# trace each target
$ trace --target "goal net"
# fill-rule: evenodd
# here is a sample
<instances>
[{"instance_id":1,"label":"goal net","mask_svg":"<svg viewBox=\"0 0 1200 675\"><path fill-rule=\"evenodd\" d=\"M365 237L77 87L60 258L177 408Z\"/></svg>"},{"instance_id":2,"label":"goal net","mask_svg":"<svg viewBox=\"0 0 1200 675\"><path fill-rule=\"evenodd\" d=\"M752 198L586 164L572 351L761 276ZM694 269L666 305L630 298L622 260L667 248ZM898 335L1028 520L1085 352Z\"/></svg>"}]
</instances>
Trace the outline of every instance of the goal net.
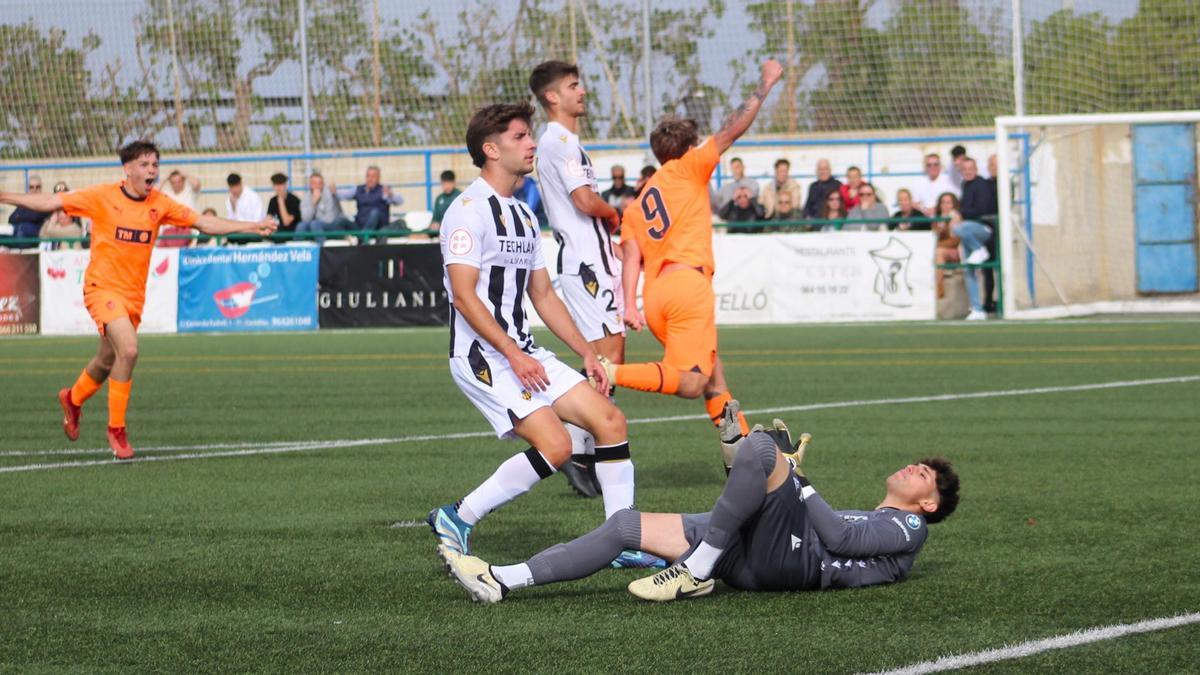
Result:
<instances>
[{"instance_id":1,"label":"goal net","mask_svg":"<svg viewBox=\"0 0 1200 675\"><path fill-rule=\"evenodd\" d=\"M1180 112L1007 117L997 117L998 175L1010 178L997 184L1000 203L998 245L1003 263L1002 288L1006 318L1058 317L1104 313L1200 312L1200 296L1197 292L1197 165L1200 111Z\"/></svg>"}]
</instances>

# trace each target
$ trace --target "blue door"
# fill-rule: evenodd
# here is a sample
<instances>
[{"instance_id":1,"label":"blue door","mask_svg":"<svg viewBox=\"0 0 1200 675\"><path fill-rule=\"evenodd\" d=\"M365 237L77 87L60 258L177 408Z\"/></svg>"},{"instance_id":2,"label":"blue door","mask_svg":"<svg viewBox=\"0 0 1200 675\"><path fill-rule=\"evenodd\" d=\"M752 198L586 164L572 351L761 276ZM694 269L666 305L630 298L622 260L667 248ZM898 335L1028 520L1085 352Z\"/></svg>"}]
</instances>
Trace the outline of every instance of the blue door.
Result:
<instances>
[{"instance_id":1,"label":"blue door","mask_svg":"<svg viewBox=\"0 0 1200 675\"><path fill-rule=\"evenodd\" d=\"M1134 202L1136 233L1136 264L1139 294L1197 292L1196 167L1196 142L1194 126L1190 124L1157 124L1153 125L1133 125L1133 152L1135 195Z\"/></svg>"}]
</instances>

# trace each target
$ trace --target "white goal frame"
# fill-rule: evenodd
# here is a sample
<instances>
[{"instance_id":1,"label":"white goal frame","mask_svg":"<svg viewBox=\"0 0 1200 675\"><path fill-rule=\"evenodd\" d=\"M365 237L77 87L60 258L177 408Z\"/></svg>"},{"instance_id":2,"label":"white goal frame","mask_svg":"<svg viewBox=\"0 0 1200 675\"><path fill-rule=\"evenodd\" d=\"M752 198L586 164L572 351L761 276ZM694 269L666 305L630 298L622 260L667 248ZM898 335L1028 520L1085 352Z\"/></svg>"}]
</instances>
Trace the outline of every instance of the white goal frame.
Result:
<instances>
[{"instance_id":1,"label":"white goal frame","mask_svg":"<svg viewBox=\"0 0 1200 675\"><path fill-rule=\"evenodd\" d=\"M1038 319L1083 316L1105 313L1200 313L1200 299L1142 299L1131 301L1107 301L1087 303L1071 303L1068 298L1065 305L1045 308L1018 309L1016 305L1017 284L1014 273L1014 245L1013 194L1011 180L997 180L999 237L998 246L1002 268L1000 272L1003 295L1003 316L1007 319ZM1131 113L999 116L995 118L995 137L998 167L996 177L1011 176L1017 161L1011 145L1011 135L1025 129L1043 128L1057 126L1089 126L1119 124L1190 123L1200 124L1200 110L1194 111ZM1026 166L1021 169L1027 173L1030 167Z\"/></svg>"}]
</instances>

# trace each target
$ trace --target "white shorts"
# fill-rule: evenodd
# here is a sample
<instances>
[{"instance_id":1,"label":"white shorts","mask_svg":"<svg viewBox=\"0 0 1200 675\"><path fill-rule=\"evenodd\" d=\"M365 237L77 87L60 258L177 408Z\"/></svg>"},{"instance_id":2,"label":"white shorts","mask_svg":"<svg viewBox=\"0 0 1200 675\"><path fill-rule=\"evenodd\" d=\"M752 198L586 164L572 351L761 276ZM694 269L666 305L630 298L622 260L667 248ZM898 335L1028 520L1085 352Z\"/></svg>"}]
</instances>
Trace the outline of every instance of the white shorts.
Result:
<instances>
[{"instance_id":1,"label":"white shorts","mask_svg":"<svg viewBox=\"0 0 1200 675\"><path fill-rule=\"evenodd\" d=\"M550 406L573 387L587 380L580 373L560 361L552 352L539 347L529 354L543 365L550 383L545 391L528 391L512 371L506 358L493 352L480 352L472 356L451 357L449 361L451 374L458 387L484 416L501 439L513 438L513 420L524 418L541 408Z\"/></svg>"},{"instance_id":2,"label":"white shorts","mask_svg":"<svg viewBox=\"0 0 1200 675\"><path fill-rule=\"evenodd\" d=\"M624 334L622 281L620 277L610 275L601 271L595 275L563 274L558 277L559 285L566 305L582 335L590 342L615 334Z\"/></svg>"}]
</instances>

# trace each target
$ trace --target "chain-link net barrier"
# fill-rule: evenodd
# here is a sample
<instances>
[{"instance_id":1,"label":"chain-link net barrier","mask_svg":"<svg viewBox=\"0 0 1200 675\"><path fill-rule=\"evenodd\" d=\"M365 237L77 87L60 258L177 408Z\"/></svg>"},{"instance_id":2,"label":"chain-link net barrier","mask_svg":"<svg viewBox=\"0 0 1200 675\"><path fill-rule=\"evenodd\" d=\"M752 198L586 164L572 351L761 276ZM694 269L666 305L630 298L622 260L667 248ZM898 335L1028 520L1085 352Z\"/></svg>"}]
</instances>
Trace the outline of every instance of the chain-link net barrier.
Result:
<instances>
[{"instance_id":1,"label":"chain-link net barrier","mask_svg":"<svg viewBox=\"0 0 1200 675\"><path fill-rule=\"evenodd\" d=\"M788 73L752 133L798 134L803 132L988 126L994 116L1014 112L1013 4L1008 0L511 0L306 0L303 50L299 0L0 0L0 158L45 158L110 154L114 147L135 137L150 137L171 150L232 152L305 149L302 73L308 73L311 149L460 145L468 116L484 103L528 98L527 75L540 60L555 58L579 62L592 97L584 137L596 139L644 139L646 122L669 110L689 114L709 128L753 86L760 61L770 55L784 62ZM1044 113L1200 109L1200 4L1192 0L1025 0L1021 1L1024 113Z\"/></svg>"}]
</instances>

